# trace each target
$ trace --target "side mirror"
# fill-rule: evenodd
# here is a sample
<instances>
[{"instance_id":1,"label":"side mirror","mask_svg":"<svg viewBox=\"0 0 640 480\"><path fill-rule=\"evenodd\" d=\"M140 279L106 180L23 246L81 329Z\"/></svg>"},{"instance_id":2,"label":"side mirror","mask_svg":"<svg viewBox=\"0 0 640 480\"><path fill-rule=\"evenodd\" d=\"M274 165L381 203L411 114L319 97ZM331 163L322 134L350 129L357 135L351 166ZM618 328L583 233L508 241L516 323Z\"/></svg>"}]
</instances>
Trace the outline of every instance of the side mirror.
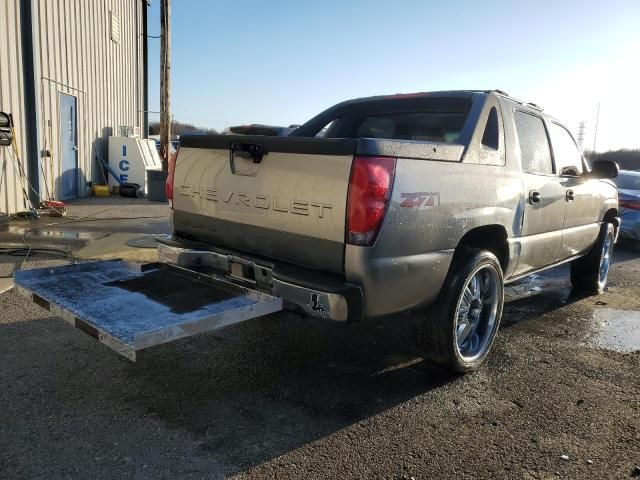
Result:
<instances>
[{"instance_id":1,"label":"side mirror","mask_svg":"<svg viewBox=\"0 0 640 480\"><path fill-rule=\"evenodd\" d=\"M617 178L619 171L619 167L617 163L612 161L606 160L599 160L593 162L592 168L588 175L591 178L602 179L606 179Z\"/></svg>"},{"instance_id":2,"label":"side mirror","mask_svg":"<svg viewBox=\"0 0 640 480\"><path fill-rule=\"evenodd\" d=\"M580 176L580 172L577 166L566 166L561 169L560 175L563 176L568 176L575 177Z\"/></svg>"},{"instance_id":3,"label":"side mirror","mask_svg":"<svg viewBox=\"0 0 640 480\"><path fill-rule=\"evenodd\" d=\"M11 117L7 114L3 112L0 112L0 146L11 146L12 142Z\"/></svg>"}]
</instances>

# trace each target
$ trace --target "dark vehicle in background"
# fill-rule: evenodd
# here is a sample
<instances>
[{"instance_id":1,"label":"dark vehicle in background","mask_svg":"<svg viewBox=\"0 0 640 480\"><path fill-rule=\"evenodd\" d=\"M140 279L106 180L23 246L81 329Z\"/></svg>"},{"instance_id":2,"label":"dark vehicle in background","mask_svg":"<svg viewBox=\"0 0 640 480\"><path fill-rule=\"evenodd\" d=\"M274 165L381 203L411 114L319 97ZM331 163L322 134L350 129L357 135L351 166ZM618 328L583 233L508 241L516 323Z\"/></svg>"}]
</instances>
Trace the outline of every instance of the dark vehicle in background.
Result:
<instances>
[{"instance_id":1,"label":"dark vehicle in background","mask_svg":"<svg viewBox=\"0 0 640 480\"><path fill-rule=\"evenodd\" d=\"M252 135L275 136L287 136L296 129L300 125L290 125L289 127L258 124L248 124L250 125L233 126L229 128L230 134L243 135Z\"/></svg>"},{"instance_id":2,"label":"dark vehicle in background","mask_svg":"<svg viewBox=\"0 0 640 480\"><path fill-rule=\"evenodd\" d=\"M178 140L172 140L171 143L174 150L178 150L180 146L180 141ZM156 147L157 151L161 154L162 153L160 140L156 140Z\"/></svg>"},{"instance_id":3,"label":"dark vehicle in background","mask_svg":"<svg viewBox=\"0 0 640 480\"><path fill-rule=\"evenodd\" d=\"M640 171L621 170L618 177L614 181L618 189L619 199L619 212L622 222L620 230L620 237L629 240L637 251L640 251Z\"/></svg>"}]
</instances>

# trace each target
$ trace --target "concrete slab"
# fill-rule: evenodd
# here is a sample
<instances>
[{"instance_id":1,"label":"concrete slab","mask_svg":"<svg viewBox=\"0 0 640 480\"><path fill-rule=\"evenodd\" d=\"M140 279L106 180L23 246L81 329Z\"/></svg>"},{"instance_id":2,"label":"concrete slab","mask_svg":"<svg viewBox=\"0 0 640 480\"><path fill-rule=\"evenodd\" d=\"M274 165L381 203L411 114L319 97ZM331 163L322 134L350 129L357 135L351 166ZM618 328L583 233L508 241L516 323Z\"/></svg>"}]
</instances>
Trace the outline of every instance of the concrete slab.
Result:
<instances>
[{"instance_id":1,"label":"concrete slab","mask_svg":"<svg viewBox=\"0 0 640 480\"><path fill-rule=\"evenodd\" d=\"M145 198L127 198L114 195L107 197L90 197L72 200L67 202L68 212L69 216L76 217L107 218L111 217L128 218L143 216L148 217L164 217L168 218L170 209L167 202L156 202L150 201Z\"/></svg>"},{"instance_id":2,"label":"concrete slab","mask_svg":"<svg viewBox=\"0 0 640 480\"><path fill-rule=\"evenodd\" d=\"M112 196L110 197L93 197L76 200L67 203L69 216L54 218L44 216L36 220L31 220L18 218L12 219L8 227L0 232L0 247L13 247L52 248L70 252L84 259L107 259L122 258L129 261L143 262L156 261L158 256L155 250L130 247L125 245L128 240L147 235L170 232L169 211L167 203L151 202L145 199L132 199Z\"/></svg>"},{"instance_id":3,"label":"concrete slab","mask_svg":"<svg viewBox=\"0 0 640 480\"><path fill-rule=\"evenodd\" d=\"M93 241L87 245L75 251L74 255L79 258L84 259L102 260L115 259L119 258L127 261L136 262L154 262L158 261L158 254L156 249L131 247L125 243L129 240L140 237L140 233L134 232L120 232L111 234L107 236Z\"/></svg>"},{"instance_id":4,"label":"concrete slab","mask_svg":"<svg viewBox=\"0 0 640 480\"><path fill-rule=\"evenodd\" d=\"M1 294L13 288L14 284L13 279L11 278L0 278L0 294Z\"/></svg>"}]
</instances>

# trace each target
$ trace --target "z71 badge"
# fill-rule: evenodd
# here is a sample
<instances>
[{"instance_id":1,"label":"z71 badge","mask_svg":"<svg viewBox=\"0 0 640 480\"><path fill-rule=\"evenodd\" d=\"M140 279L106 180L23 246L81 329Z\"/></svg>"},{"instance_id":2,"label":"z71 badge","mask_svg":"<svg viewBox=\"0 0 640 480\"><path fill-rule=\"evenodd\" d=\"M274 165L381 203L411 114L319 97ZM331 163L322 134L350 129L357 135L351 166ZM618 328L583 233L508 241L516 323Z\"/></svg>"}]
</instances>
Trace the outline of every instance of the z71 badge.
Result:
<instances>
[{"instance_id":1,"label":"z71 badge","mask_svg":"<svg viewBox=\"0 0 640 480\"><path fill-rule=\"evenodd\" d=\"M412 208L423 208L436 206L440 205L440 194L437 192L422 192L406 193L402 192L401 196L404 200L400 205L401 207Z\"/></svg>"}]
</instances>

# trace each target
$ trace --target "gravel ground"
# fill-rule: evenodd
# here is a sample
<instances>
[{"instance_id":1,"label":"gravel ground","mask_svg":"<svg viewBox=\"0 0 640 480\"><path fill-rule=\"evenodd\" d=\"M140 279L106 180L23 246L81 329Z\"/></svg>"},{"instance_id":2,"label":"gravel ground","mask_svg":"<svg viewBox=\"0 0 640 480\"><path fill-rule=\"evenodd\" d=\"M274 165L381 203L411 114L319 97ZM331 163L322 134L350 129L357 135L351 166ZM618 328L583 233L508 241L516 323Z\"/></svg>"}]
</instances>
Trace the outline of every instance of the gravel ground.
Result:
<instances>
[{"instance_id":1,"label":"gravel ground","mask_svg":"<svg viewBox=\"0 0 640 480\"><path fill-rule=\"evenodd\" d=\"M11 291L0 295L0 478L225 478L541 478L629 478L640 461L640 343L636 343L640 329L640 255L618 248L610 279L610 291L600 297L570 298L565 267L510 288L501 331L489 363L474 374L455 377L420 360L413 347L413 318L408 316L354 325L331 324L282 313L149 350L135 365ZM628 353L606 348L611 337L621 340ZM65 263L38 257L29 267ZM16 260L5 256L0 261L6 271Z\"/></svg>"}]
</instances>

